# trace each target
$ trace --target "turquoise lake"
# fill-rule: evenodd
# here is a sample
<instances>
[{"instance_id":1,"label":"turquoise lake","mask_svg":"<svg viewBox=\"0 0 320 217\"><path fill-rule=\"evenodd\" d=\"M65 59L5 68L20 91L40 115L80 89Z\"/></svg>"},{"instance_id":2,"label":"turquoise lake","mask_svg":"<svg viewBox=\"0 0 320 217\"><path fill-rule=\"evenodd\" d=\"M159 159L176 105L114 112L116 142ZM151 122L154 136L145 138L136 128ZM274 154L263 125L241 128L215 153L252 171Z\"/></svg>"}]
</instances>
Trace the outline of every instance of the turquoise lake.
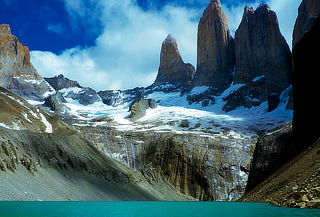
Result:
<instances>
[{"instance_id":1,"label":"turquoise lake","mask_svg":"<svg viewBox=\"0 0 320 217\"><path fill-rule=\"evenodd\" d=\"M291 208L281 208L275 207L269 204L257 203L214 202L0 202L0 216L3 217L84 217L293 217L297 216L314 217L320 217L320 210L295 209Z\"/></svg>"}]
</instances>

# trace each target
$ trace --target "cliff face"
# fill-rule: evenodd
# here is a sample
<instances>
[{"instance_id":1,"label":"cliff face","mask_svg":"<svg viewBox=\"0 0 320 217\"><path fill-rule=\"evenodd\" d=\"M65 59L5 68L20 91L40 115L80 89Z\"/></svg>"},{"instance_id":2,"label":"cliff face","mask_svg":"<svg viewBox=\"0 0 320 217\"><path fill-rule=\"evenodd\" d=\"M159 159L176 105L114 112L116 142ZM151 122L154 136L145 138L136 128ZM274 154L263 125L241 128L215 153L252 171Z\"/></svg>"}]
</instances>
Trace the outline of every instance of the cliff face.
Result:
<instances>
[{"instance_id":1,"label":"cliff face","mask_svg":"<svg viewBox=\"0 0 320 217\"><path fill-rule=\"evenodd\" d=\"M315 23L317 18L320 14L320 1L316 0L303 0L299 8L298 18L297 18L294 29L293 38L293 48L294 48L296 44L300 41L306 32L310 31L313 27Z\"/></svg>"},{"instance_id":2,"label":"cliff face","mask_svg":"<svg viewBox=\"0 0 320 217\"><path fill-rule=\"evenodd\" d=\"M280 31L276 14L265 4L261 4L254 12L253 8L246 7L244 13L241 23L235 35L235 53L236 59L234 79L234 84L245 84L245 86L228 98L227 103L226 111L231 110L239 106L249 107L258 105L265 101L268 101L270 112L277 107L280 101L279 97L284 90L290 86L292 73L292 59L290 49Z\"/></svg>"},{"instance_id":3,"label":"cliff face","mask_svg":"<svg viewBox=\"0 0 320 217\"><path fill-rule=\"evenodd\" d=\"M319 128L314 127L320 120L318 113L319 112L315 103L319 101L319 93L317 90L318 82L320 78L319 72L320 44L319 37L320 39L320 18L318 17L313 27L309 32L305 33L301 40L296 44L293 50L294 69L293 84L293 105L294 113L293 122L294 146L292 151L297 153L315 142L320 136Z\"/></svg>"},{"instance_id":4,"label":"cliff face","mask_svg":"<svg viewBox=\"0 0 320 217\"><path fill-rule=\"evenodd\" d=\"M21 44L16 37L12 35L9 25L1 24L0 27L0 86L13 92L21 96L32 99L39 100L43 100L46 93L52 91L52 88L47 83L37 72L35 68L31 65L30 58L29 49Z\"/></svg>"},{"instance_id":5,"label":"cliff face","mask_svg":"<svg viewBox=\"0 0 320 217\"><path fill-rule=\"evenodd\" d=\"M192 86L212 86L216 91L216 95L222 92L227 88L228 88L232 81L232 75L234 68L234 41L228 28L228 22L226 17L222 10L221 5L219 0L212 0L203 14L198 27L197 69Z\"/></svg>"},{"instance_id":6,"label":"cliff face","mask_svg":"<svg viewBox=\"0 0 320 217\"><path fill-rule=\"evenodd\" d=\"M313 208L320 209L320 188L319 190L320 176L319 170L320 166L319 156L320 150L320 143L319 141L300 154L276 171L251 191L246 194L240 201L247 202L263 202L272 203L277 206L283 206L301 208Z\"/></svg>"},{"instance_id":7,"label":"cliff face","mask_svg":"<svg viewBox=\"0 0 320 217\"><path fill-rule=\"evenodd\" d=\"M94 143L109 156L126 164L130 167L143 173L146 179L157 180L161 180L173 186L178 191L186 195L189 195L199 200L220 201L228 201L235 200L241 197L244 193L247 182L250 165L256 138L248 136L241 137L230 135L225 137L221 135L207 136L201 134L165 132L146 131L136 132L126 132L114 130L112 128L98 127L93 128L85 127L78 127L78 130L85 132L86 138ZM188 125L187 120L180 125Z\"/></svg>"},{"instance_id":8,"label":"cliff face","mask_svg":"<svg viewBox=\"0 0 320 217\"><path fill-rule=\"evenodd\" d=\"M311 1L305 0L301 4L295 30L295 34L293 54L294 68L292 89L294 114L292 126L292 138L288 141L285 130L278 130L273 134L262 137L257 145L255 153L247 190L251 190L241 200L245 201L270 202L280 206L285 206L305 208L320 208L320 204L319 200L320 196L319 189L320 178L319 167L320 132L316 125L320 120L317 107L314 105L319 99L319 95L316 88L320 77L319 72L320 44L320 17L314 17L310 21L310 13L316 14L320 14L320 7L317 8L319 1ZM259 183L259 178L265 179L267 174L271 176L252 189L254 185ZM302 34L298 32L304 29ZM277 171L274 171L281 166Z\"/></svg>"},{"instance_id":9,"label":"cliff face","mask_svg":"<svg viewBox=\"0 0 320 217\"><path fill-rule=\"evenodd\" d=\"M161 50L160 61L160 65L157 77L153 85L154 86L164 84L173 84L179 86L185 86L190 85L195 72L194 67L190 64L186 64L184 63L180 54L176 40L169 34L166 39L163 41Z\"/></svg>"},{"instance_id":10,"label":"cliff face","mask_svg":"<svg viewBox=\"0 0 320 217\"><path fill-rule=\"evenodd\" d=\"M291 143L292 129L292 123L286 124L280 127L267 132L260 137L256 145L250 170L248 181L246 188L247 193L255 187L283 165L288 159L287 152L290 147Z\"/></svg>"},{"instance_id":11,"label":"cliff face","mask_svg":"<svg viewBox=\"0 0 320 217\"><path fill-rule=\"evenodd\" d=\"M71 126L52 115L32 106L20 97L0 87L0 181L4 187L0 188L0 200L65 200L74 200L78 201L91 200L160 200L187 200L192 199L181 194L166 182L156 183L151 180L146 181L142 174L108 157L98 150Z\"/></svg>"}]
</instances>

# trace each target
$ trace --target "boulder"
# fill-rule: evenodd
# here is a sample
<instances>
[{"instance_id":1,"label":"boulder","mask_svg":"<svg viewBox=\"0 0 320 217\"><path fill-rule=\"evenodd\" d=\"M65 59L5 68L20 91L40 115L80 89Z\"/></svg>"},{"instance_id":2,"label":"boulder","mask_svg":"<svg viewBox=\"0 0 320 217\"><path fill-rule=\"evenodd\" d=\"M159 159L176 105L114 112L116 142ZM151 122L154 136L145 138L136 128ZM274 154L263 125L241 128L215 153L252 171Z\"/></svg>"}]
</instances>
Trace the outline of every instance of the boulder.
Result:
<instances>
[{"instance_id":1,"label":"boulder","mask_svg":"<svg viewBox=\"0 0 320 217\"><path fill-rule=\"evenodd\" d=\"M145 116L147 109L153 109L157 107L155 101L151 99L147 99L141 98L140 99L132 103L129 110L131 113L128 120L135 121Z\"/></svg>"}]
</instances>

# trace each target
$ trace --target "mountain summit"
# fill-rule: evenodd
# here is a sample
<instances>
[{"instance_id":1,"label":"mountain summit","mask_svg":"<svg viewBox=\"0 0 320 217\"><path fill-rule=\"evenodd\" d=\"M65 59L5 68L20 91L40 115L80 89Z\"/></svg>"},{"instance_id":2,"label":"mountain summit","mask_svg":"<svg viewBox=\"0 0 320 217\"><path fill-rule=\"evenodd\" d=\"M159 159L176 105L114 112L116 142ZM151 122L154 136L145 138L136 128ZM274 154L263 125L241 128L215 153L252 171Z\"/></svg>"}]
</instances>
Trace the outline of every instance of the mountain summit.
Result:
<instances>
[{"instance_id":1,"label":"mountain summit","mask_svg":"<svg viewBox=\"0 0 320 217\"><path fill-rule=\"evenodd\" d=\"M41 100L44 99L48 92L53 90L37 71L33 66L30 61L30 55L28 47L22 45L16 37L11 34L10 26L6 24L1 24L0 27L0 86L17 94L26 98L37 100Z\"/></svg>"},{"instance_id":2,"label":"mountain summit","mask_svg":"<svg viewBox=\"0 0 320 217\"><path fill-rule=\"evenodd\" d=\"M220 1L216 0L212 0L202 15L198 28L197 67L197 69L193 83L194 86L211 86L216 89L216 93L220 93L227 89L231 83L232 79L232 74L234 67L234 40L232 37L228 28L228 22L227 18L223 12L221 6Z\"/></svg>"},{"instance_id":3,"label":"mountain summit","mask_svg":"<svg viewBox=\"0 0 320 217\"><path fill-rule=\"evenodd\" d=\"M166 39L163 41L161 50L160 61L160 65L157 77L153 85L160 85L168 83L180 86L182 86L190 84L195 72L194 67L190 64L185 64L180 54L177 43L175 38L170 35L168 35Z\"/></svg>"},{"instance_id":4,"label":"mountain summit","mask_svg":"<svg viewBox=\"0 0 320 217\"><path fill-rule=\"evenodd\" d=\"M280 31L277 17L275 12L271 10L267 4L262 4L255 10L249 7L245 8L242 20L239 27L236 32L235 37L235 58L236 60L233 84L243 84L244 86L236 93L229 97L226 108L227 112L239 106L250 107L260 105L263 101L268 101L269 111L275 110L280 102L280 95L291 85L292 67L292 59L290 49Z\"/></svg>"}]
</instances>

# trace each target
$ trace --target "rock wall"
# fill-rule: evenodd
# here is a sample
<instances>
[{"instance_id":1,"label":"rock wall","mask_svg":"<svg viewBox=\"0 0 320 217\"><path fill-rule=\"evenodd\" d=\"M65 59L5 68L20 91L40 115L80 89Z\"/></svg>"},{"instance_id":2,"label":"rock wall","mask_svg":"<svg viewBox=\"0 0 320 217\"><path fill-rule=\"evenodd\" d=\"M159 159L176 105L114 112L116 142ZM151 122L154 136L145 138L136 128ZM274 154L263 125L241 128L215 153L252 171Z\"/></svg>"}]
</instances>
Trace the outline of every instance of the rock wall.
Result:
<instances>
[{"instance_id":1,"label":"rock wall","mask_svg":"<svg viewBox=\"0 0 320 217\"><path fill-rule=\"evenodd\" d=\"M294 48L296 44L300 41L306 32L310 31L313 27L315 23L317 18L320 14L320 2L317 0L303 0L299 8L299 11L297 19L295 24L293 36L293 45L292 47Z\"/></svg>"},{"instance_id":2,"label":"rock wall","mask_svg":"<svg viewBox=\"0 0 320 217\"><path fill-rule=\"evenodd\" d=\"M84 128L87 138L99 146L99 148L109 156L122 162L134 169L142 172L146 177L153 178L160 177L171 184L180 192L200 200L229 201L238 199L244 194L254 148L257 138L246 136L241 137L228 135L206 136L199 134L179 134L172 132L154 132L150 131L136 132L122 132L116 131L111 128L96 127L94 128Z\"/></svg>"},{"instance_id":3,"label":"rock wall","mask_svg":"<svg viewBox=\"0 0 320 217\"><path fill-rule=\"evenodd\" d=\"M254 153L248 180L248 183L246 187L246 191L248 192L263 181L283 165L285 164L288 159L287 152L291 145L292 129L292 125L293 124L289 123L277 128L269 131L260 137L256 145Z\"/></svg>"},{"instance_id":4,"label":"rock wall","mask_svg":"<svg viewBox=\"0 0 320 217\"><path fill-rule=\"evenodd\" d=\"M278 105L280 101L280 96L282 92L290 86L292 73L292 59L290 49L280 31L277 16L266 4L262 4L255 10L246 6L241 23L235 34L235 53L236 59L234 79L234 84L244 84L246 85L227 99L229 106L226 111L231 110L239 106L250 107L258 105L265 101L268 101L270 111L274 110Z\"/></svg>"},{"instance_id":5,"label":"rock wall","mask_svg":"<svg viewBox=\"0 0 320 217\"><path fill-rule=\"evenodd\" d=\"M318 109L316 105L319 100L319 91L317 91L318 83L320 79L319 69L320 49L320 43L319 39L320 35L320 18L318 17L312 29L307 33L305 33L301 40L296 44L293 50L294 69L293 84L293 111L294 109L293 126L294 145L292 149L293 154L297 154L302 150L313 144L320 136L320 131L318 127L315 127L320 120Z\"/></svg>"}]
</instances>

